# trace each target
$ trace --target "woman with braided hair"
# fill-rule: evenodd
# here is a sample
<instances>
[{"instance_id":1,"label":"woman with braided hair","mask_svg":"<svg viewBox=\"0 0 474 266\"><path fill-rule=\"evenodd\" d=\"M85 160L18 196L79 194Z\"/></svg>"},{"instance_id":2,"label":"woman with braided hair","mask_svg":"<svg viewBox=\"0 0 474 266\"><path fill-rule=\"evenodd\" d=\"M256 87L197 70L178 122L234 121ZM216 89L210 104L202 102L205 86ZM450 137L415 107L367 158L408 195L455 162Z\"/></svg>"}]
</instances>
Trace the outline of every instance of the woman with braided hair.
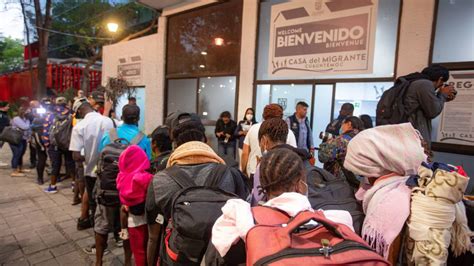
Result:
<instances>
[{"instance_id":1,"label":"woman with braided hair","mask_svg":"<svg viewBox=\"0 0 474 266\"><path fill-rule=\"evenodd\" d=\"M261 183L260 190L265 194L268 201L261 204L281 211L292 217L303 211L313 211L310 203L306 195L308 191L306 180L305 168L302 159L295 153L285 148L275 148L264 154L260 164ZM243 239L246 239L247 232L255 226L255 221L250 204L240 199L231 199L222 207L223 215L219 217L213 227L212 234L212 243L224 260L226 265L235 265L241 263L245 263L245 256L237 256L234 254L242 254ZM344 224L353 230L352 219L349 212L341 210L324 210L324 215L329 219L337 223Z\"/></svg>"}]
</instances>

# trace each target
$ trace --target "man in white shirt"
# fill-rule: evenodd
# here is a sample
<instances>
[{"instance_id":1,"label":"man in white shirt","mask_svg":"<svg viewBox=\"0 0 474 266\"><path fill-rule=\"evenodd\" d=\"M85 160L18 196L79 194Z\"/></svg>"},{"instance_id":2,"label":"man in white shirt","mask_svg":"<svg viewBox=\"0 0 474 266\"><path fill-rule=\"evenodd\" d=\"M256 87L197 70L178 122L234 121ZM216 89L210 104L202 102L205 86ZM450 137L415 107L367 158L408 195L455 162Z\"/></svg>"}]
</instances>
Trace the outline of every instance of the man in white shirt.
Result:
<instances>
[{"instance_id":1,"label":"man in white shirt","mask_svg":"<svg viewBox=\"0 0 474 266\"><path fill-rule=\"evenodd\" d=\"M249 177L255 173L258 161L258 160L262 155L258 138L259 128L260 130L261 123L257 123L250 128L245 138L244 142L242 155L241 160L241 167L243 172ZM282 119L283 115L283 110L281 106L277 104L270 104L265 107L262 116L264 120L274 118L278 118ZM288 135L286 143L294 147L297 147L296 138L291 130Z\"/></svg>"},{"instance_id":2,"label":"man in white shirt","mask_svg":"<svg viewBox=\"0 0 474 266\"><path fill-rule=\"evenodd\" d=\"M96 180L96 175L94 169L96 167L99 157L99 149L98 149L104 133L114 127L114 123L112 119L106 117L95 111L86 98L81 98L76 100L73 106L73 110L76 115L76 118L84 118L73 128L69 150L73 152L73 157L76 162L84 162L84 173L89 206L89 209L92 215L90 217L87 212L82 214L78 221L78 229L84 229L89 227L90 221L89 217L93 219L96 205L92 193ZM81 150L83 150L83 155L81 155Z\"/></svg>"}]
</instances>

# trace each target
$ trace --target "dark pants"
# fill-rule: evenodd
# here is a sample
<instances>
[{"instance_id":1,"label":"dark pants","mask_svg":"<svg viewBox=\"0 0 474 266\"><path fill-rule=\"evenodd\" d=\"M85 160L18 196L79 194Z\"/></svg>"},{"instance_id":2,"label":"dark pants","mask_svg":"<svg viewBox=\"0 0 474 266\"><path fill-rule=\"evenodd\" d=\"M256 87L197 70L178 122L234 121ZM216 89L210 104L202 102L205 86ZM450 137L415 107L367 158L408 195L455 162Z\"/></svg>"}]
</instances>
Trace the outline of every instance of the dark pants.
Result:
<instances>
[{"instance_id":1,"label":"dark pants","mask_svg":"<svg viewBox=\"0 0 474 266\"><path fill-rule=\"evenodd\" d=\"M43 180L44 172L46 164L47 158L47 154L46 150L43 150L39 148L37 149L36 150L37 160L36 167L38 180L44 181Z\"/></svg>"},{"instance_id":2,"label":"dark pants","mask_svg":"<svg viewBox=\"0 0 474 266\"><path fill-rule=\"evenodd\" d=\"M30 143L29 142L30 158L30 165L33 167L35 167L37 163L37 151L35 145L34 145Z\"/></svg>"},{"instance_id":3,"label":"dark pants","mask_svg":"<svg viewBox=\"0 0 474 266\"><path fill-rule=\"evenodd\" d=\"M234 142L230 142L226 143L222 141L219 141L218 144L218 153L222 155L225 155L232 156L233 159L235 159L235 151L236 143Z\"/></svg>"},{"instance_id":4,"label":"dark pants","mask_svg":"<svg viewBox=\"0 0 474 266\"><path fill-rule=\"evenodd\" d=\"M89 205L89 211L91 216L89 217L94 217L95 215L95 211L97 206L94 193L94 189L96 182L97 178L89 176L85 176L85 182L86 190L88 195Z\"/></svg>"},{"instance_id":5,"label":"dark pants","mask_svg":"<svg viewBox=\"0 0 474 266\"><path fill-rule=\"evenodd\" d=\"M52 169L51 174L51 176L58 177L59 177L61 167L62 163L62 156L64 155L66 167L66 173L67 175L72 177L74 175L75 169L75 163L73 160L71 151L67 151L56 148L58 147L50 146L48 150L48 152L51 162Z\"/></svg>"},{"instance_id":6,"label":"dark pants","mask_svg":"<svg viewBox=\"0 0 474 266\"><path fill-rule=\"evenodd\" d=\"M12 144L10 144L10 147L12 151L13 157L12 155L11 165L13 169L18 169L16 168L22 167L23 163L23 155L25 154L27 145L27 141L22 139L20 143L16 145Z\"/></svg>"}]
</instances>

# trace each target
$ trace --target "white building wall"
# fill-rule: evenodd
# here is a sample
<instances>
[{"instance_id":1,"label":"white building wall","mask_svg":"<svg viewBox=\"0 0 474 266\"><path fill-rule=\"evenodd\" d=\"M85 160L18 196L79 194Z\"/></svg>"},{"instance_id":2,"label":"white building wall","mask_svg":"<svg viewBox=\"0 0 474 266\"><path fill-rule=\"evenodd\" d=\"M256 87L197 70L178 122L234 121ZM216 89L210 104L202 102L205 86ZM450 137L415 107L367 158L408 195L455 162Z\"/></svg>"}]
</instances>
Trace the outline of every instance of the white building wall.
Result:
<instances>
[{"instance_id":1,"label":"white building wall","mask_svg":"<svg viewBox=\"0 0 474 266\"><path fill-rule=\"evenodd\" d=\"M404 75L421 70L428 65L434 15L435 0L403 0L401 21L400 24L400 31L397 64L396 72L398 77Z\"/></svg>"},{"instance_id":2,"label":"white building wall","mask_svg":"<svg viewBox=\"0 0 474 266\"><path fill-rule=\"evenodd\" d=\"M257 48L256 44L258 23L258 10L259 0L245 0L243 4L242 29L241 40L240 71L238 95L238 108L237 117L233 120L239 121L245 114L245 110L252 106L255 71L256 66L255 59Z\"/></svg>"},{"instance_id":3,"label":"white building wall","mask_svg":"<svg viewBox=\"0 0 474 266\"><path fill-rule=\"evenodd\" d=\"M145 100L145 129L146 133L150 133L157 125L161 124L163 115L163 86L160 86L158 76L160 65L156 62L163 62L159 60L158 46L160 34L155 34L131 40L126 42L121 42L103 47L102 86L106 85L109 77L117 77L118 66L120 65L119 59L124 58L129 61L131 56L140 56L141 60L141 77L135 80L134 86L140 87L144 86L146 95Z\"/></svg>"}]
</instances>

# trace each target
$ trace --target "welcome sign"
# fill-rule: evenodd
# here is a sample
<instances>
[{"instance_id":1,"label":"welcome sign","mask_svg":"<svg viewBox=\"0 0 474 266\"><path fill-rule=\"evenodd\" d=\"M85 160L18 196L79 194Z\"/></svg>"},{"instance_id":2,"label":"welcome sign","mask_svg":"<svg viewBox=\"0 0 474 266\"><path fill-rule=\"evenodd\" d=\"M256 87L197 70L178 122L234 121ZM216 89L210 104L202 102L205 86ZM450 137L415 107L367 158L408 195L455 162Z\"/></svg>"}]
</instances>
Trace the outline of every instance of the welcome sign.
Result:
<instances>
[{"instance_id":1,"label":"welcome sign","mask_svg":"<svg viewBox=\"0 0 474 266\"><path fill-rule=\"evenodd\" d=\"M286 3L272 6L270 28L269 71L269 76L298 76L311 74L318 75L328 75L354 73L372 73L375 36L376 16L378 4L378 0L307 0Z\"/></svg>"}]
</instances>

